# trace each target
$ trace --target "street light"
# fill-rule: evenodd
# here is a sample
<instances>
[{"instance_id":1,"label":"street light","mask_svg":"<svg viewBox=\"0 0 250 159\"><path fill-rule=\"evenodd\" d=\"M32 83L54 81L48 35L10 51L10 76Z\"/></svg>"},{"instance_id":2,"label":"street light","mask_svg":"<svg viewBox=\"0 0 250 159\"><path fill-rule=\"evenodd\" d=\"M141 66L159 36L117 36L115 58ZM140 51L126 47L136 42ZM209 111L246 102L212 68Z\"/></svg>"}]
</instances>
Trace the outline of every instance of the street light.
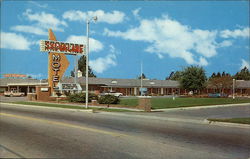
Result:
<instances>
[{"instance_id":1,"label":"street light","mask_svg":"<svg viewBox=\"0 0 250 159\"><path fill-rule=\"evenodd\" d=\"M235 79L233 79L233 99L235 99Z\"/></svg>"},{"instance_id":2,"label":"street light","mask_svg":"<svg viewBox=\"0 0 250 159\"><path fill-rule=\"evenodd\" d=\"M88 67L89 63L88 59L89 49L89 23L92 21L90 20L94 20L96 23L97 19L97 16L95 16L89 19L87 18L86 24L87 26L87 32L86 30L87 37L86 35L87 40L85 41L87 41L86 50L86 76L85 74L86 80L86 94L85 103L86 105L85 106L87 110L88 106Z\"/></svg>"}]
</instances>

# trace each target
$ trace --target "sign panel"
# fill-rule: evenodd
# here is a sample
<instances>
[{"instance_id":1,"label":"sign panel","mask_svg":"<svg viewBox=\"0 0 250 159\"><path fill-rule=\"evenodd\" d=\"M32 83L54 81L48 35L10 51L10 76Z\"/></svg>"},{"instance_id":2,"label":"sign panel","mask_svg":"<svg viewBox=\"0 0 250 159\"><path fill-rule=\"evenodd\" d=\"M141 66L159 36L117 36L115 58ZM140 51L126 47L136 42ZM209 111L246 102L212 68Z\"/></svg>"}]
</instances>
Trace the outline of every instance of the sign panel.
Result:
<instances>
[{"instance_id":1,"label":"sign panel","mask_svg":"<svg viewBox=\"0 0 250 159\"><path fill-rule=\"evenodd\" d=\"M146 92L147 90L147 88L140 88L141 93L142 92Z\"/></svg>"},{"instance_id":2,"label":"sign panel","mask_svg":"<svg viewBox=\"0 0 250 159\"><path fill-rule=\"evenodd\" d=\"M40 43L40 51L43 52L52 52L68 54L74 55L81 54L85 54L85 52L86 46L82 44L76 44L72 43L62 42L51 40L41 40Z\"/></svg>"},{"instance_id":3,"label":"sign panel","mask_svg":"<svg viewBox=\"0 0 250 159\"><path fill-rule=\"evenodd\" d=\"M2 76L7 77L27 77L27 75L21 74L5 74Z\"/></svg>"},{"instance_id":4,"label":"sign panel","mask_svg":"<svg viewBox=\"0 0 250 159\"><path fill-rule=\"evenodd\" d=\"M49 90L49 88L41 88L41 91L44 92L48 92Z\"/></svg>"},{"instance_id":5,"label":"sign panel","mask_svg":"<svg viewBox=\"0 0 250 159\"><path fill-rule=\"evenodd\" d=\"M62 78L64 73L68 67L69 66L69 62L67 59L66 55L63 53L56 52L52 51L54 52L49 52L48 59L48 81L49 85L51 88L51 92L53 92L55 91L53 90L58 88L58 84ZM49 40L47 41L56 41L56 38L54 34L50 28L49 31Z\"/></svg>"}]
</instances>

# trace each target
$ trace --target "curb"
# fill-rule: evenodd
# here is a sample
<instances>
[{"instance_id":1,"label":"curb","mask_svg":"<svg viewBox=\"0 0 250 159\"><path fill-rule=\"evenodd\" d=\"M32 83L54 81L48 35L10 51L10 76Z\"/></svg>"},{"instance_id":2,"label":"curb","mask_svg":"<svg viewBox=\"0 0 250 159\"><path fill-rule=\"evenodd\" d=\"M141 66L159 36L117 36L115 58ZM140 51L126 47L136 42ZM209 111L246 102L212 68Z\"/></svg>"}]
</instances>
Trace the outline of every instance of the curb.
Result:
<instances>
[{"instance_id":1,"label":"curb","mask_svg":"<svg viewBox=\"0 0 250 159\"><path fill-rule=\"evenodd\" d=\"M35 106L31 105L17 104L7 103L5 103L3 104L15 106L20 106L27 107L36 108L49 109L62 110L77 111L84 112L93 113L93 109L85 109L87 110L81 109L76 109L64 108L56 107L58 108L53 107L43 106ZM2 103L1 101L0 103Z\"/></svg>"},{"instance_id":2,"label":"curb","mask_svg":"<svg viewBox=\"0 0 250 159\"><path fill-rule=\"evenodd\" d=\"M159 117L155 116L151 116L135 115L129 115L122 113L116 114L118 113L106 112L100 112L103 114L110 114L118 116L129 117L131 117L143 119L147 119L160 120L164 121L179 122L190 123L206 125L212 125L223 126L237 128L241 128L250 129L250 125L244 124L233 123L217 122L213 122L206 119L202 120L196 119L189 119L173 118Z\"/></svg>"},{"instance_id":3,"label":"curb","mask_svg":"<svg viewBox=\"0 0 250 159\"><path fill-rule=\"evenodd\" d=\"M225 122L214 121L210 121L206 119L205 118L204 122L209 124L210 125L226 126L229 127L244 128L250 129L250 125L246 124L233 123Z\"/></svg>"},{"instance_id":4,"label":"curb","mask_svg":"<svg viewBox=\"0 0 250 159\"><path fill-rule=\"evenodd\" d=\"M183 110L189 110L202 109L217 108L226 107L241 106L250 105L250 103L241 103L237 104L232 104L216 105L200 106L185 107L175 108L162 109L158 109L150 110L153 112L160 111L164 111L164 112L168 111Z\"/></svg>"}]
</instances>

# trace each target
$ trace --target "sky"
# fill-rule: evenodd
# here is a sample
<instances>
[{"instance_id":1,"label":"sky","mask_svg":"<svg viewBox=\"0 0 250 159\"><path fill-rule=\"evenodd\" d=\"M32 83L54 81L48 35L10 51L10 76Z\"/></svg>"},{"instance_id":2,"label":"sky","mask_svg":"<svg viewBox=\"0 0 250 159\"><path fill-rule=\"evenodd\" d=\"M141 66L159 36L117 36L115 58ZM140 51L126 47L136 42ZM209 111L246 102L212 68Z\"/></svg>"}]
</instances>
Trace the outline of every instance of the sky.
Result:
<instances>
[{"instance_id":1,"label":"sky","mask_svg":"<svg viewBox=\"0 0 250 159\"><path fill-rule=\"evenodd\" d=\"M19 74L25 74L38 79L46 79L48 70L48 53L40 51L39 41L48 39L48 28L52 29L58 41L80 43L86 44L86 20L96 16L99 18L96 22L91 21L90 25L90 46L89 63L97 77L104 78L127 78L131 79L136 78L140 75L142 64L143 72L147 78L164 80L173 71L179 71L188 66L200 66L204 68L208 77L214 72L220 72L224 71L233 75L245 66L249 68L250 58L249 37L250 33L249 22L249 1L65 1L17 1L3 0L1 3L1 75L10 73ZM63 76L70 76L70 72L74 66L74 56L66 55L71 64Z\"/></svg>"}]
</instances>

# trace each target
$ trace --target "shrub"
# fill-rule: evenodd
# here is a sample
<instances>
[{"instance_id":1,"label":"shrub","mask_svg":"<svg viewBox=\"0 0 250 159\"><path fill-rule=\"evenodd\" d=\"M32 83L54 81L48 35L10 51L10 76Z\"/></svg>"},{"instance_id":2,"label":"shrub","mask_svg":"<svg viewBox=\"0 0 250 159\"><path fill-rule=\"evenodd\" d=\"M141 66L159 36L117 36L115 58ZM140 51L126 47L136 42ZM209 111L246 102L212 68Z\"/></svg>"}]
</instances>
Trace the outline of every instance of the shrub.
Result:
<instances>
[{"instance_id":1,"label":"shrub","mask_svg":"<svg viewBox=\"0 0 250 159\"><path fill-rule=\"evenodd\" d=\"M86 99L85 93L74 93L76 94L72 94L68 96L68 101L71 102L76 102L85 103L85 97ZM88 98L88 102L91 102L91 100L97 100L98 98L98 96L94 94L90 93L92 94L89 94Z\"/></svg>"},{"instance_id":2,"label":"shrub","mask_svg":"<svg viewBox=\"0 0 250 159\"><path fill-rule=\"evenodd\" d=\"M102 96L98 99L98 103L101 104L109 104L107 105L112 104L118 104L120 102L119 98L113 95L105 95L103 96Z\"/></svg>"}]
</instances>

